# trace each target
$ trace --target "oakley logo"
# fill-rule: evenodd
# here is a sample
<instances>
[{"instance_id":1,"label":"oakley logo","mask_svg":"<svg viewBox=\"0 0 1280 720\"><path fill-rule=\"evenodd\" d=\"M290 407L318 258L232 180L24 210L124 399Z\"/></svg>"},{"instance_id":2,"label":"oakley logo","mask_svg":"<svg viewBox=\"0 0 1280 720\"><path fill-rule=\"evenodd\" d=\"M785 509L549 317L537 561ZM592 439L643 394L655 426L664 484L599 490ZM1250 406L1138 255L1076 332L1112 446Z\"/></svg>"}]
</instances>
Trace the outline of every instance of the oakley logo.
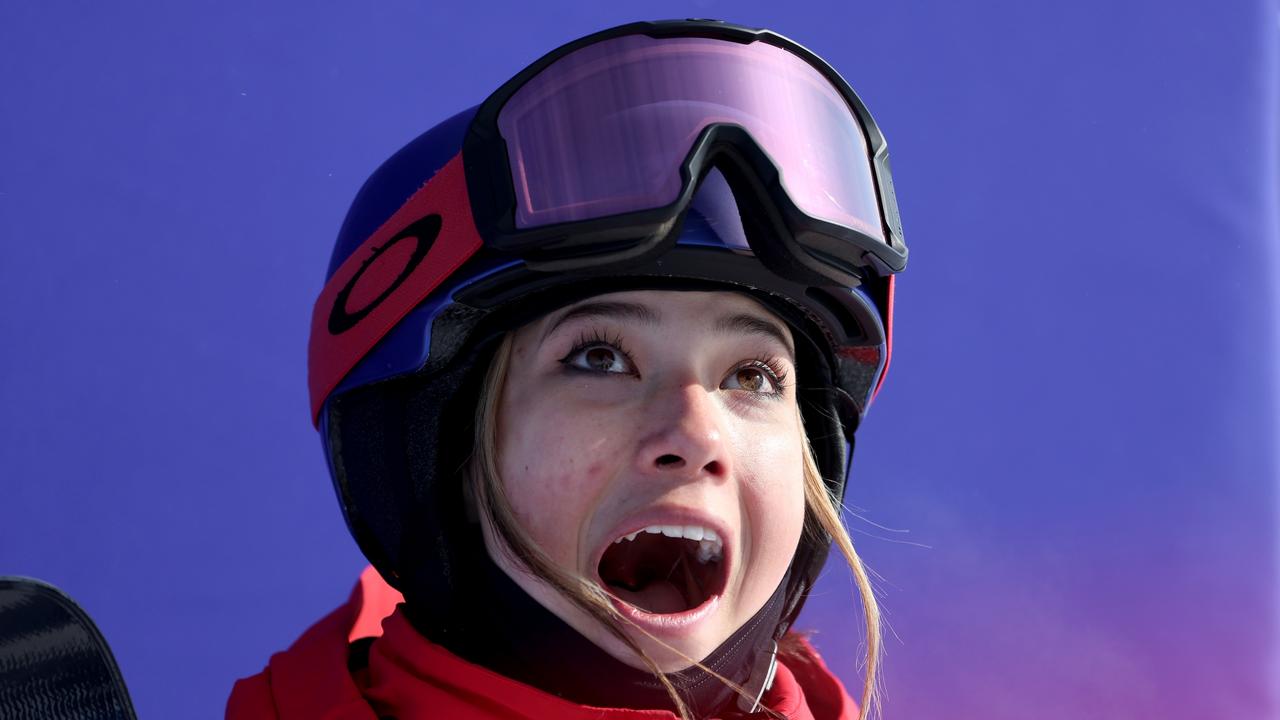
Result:
<instances>
[{"instance_id":1,"label":"oakley logo","mask_svg":"<svg viewBox=\"0 0 1280 720\"><path fill-rule=\"evenodd\" d=\"M336 296L328 321L328 329L331 335L339 335L356 326L405 282L425 258L438 236L442 226L441 215L431 214L416 221L405 228L380 247L375 247L369 257L364 260L359 269ZM351 293L366 271L375 266L388 250L400 242L412 240L415 244L413 251L398 274L379 295L363 307L353 311L346 307ZM388 271L379 268L377 275L385 276Z\"/></svg>"}]
</instances>

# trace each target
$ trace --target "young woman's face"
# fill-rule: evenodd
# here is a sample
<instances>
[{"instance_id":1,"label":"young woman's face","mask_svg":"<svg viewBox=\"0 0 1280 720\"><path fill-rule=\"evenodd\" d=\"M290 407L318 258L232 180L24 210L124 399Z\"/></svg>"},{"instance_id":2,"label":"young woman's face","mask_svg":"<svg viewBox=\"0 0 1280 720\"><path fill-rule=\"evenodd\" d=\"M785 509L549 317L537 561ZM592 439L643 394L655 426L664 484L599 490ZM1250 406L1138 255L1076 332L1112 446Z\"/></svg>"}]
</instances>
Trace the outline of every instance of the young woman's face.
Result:
<instances>
[{"instance_id":1,"label":"young woman's face","mask_svg":"<svg viewBox=\"0 0 1280 720\"><path fill-rule=\"evenodd\" d=\"M804 520L803 441L794 388L794 346L788 327L756 301L732 292L635 291L596 296L552 313L516 332L498 414L497 443L499 472L516 517L531 538L556 564L598 583L622 601L614 605L640 627L696 661L704 658L757 612L777 588L797 548ZM609 632L495 548L491 528L485 533L491 556L528 593L606 651L635 667L644 665ZM690 663L631 627L626 632L666 671L687 667Z\"/></svg>"}]
</instances>

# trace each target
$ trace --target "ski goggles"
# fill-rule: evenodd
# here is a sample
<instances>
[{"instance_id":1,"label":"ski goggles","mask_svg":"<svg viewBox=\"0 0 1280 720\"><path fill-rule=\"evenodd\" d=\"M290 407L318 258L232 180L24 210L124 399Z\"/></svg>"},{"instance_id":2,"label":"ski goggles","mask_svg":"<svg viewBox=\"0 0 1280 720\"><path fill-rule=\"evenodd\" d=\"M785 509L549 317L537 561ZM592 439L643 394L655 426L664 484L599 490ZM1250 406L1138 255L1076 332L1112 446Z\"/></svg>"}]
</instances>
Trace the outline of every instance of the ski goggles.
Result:
<instances>
[{"instance_id":1,"label":"ski goggles","mask_svg":"<svg viewBox=\"0 0 1280 720\"><path fill-rule=\"evenodd\" d=\"M468 188L477 227L487 246L516 253L551 270L567 270L642 256L660 246L712 162L769 211L755 223L762 244L789 254L809 278L849 286L871 273L884 276L904 269L907 258L890 173L886 142L860 100L834 69L807 49L775 33L712 21L639 22L588 36L551 52L505 84L481 105L464 143Z\"/></svg>"},{"instance_id":2,"label":"ski goggles","mask_svg":"<svg viewBox=\"0 0 1280 720\"><path fill-rule=\"evenodd\" d=\"M714 166L727 178L742 210L748 247L773 272L797 284L871 289L886 332L891 327L892 275L906 266L906 255L883 137L858 97L829 65L801 46L775 33L712 21L691 20L635 23L585 37L551 52L503 85L475 111L459 152L334 270L314 307L309 358L313 420L336 385L432 292L459 282L458 271L482 250L537 271L600 273L659 258L677 242L678 226L703 177Z\"/></svg>"}]
</instances>

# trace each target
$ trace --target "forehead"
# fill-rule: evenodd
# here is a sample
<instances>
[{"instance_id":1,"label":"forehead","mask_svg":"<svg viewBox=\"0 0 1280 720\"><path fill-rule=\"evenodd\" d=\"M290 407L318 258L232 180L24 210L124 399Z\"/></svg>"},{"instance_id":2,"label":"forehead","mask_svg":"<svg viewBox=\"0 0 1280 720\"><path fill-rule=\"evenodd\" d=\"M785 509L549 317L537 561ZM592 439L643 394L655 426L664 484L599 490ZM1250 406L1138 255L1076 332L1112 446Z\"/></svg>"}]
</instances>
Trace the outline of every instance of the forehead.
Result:
<instances>
[{"instance_id":1,"label":"forehead","mask_svg":"<svg viewBox=\"0 0 1280 720\"><path fill-rule=\"evenodd\" d=\"M777 335L788 349L794 346L788 324L760 302L742 293L729 291L640 290L595 295L551 312L521 329L521 334L535 333L540 338L562 326L573 324L580 320L605 318L618 322L678 329L682 327L729 332L736 330L746 333L758 333L763 329Z\"/></svg>"}]
</instances>

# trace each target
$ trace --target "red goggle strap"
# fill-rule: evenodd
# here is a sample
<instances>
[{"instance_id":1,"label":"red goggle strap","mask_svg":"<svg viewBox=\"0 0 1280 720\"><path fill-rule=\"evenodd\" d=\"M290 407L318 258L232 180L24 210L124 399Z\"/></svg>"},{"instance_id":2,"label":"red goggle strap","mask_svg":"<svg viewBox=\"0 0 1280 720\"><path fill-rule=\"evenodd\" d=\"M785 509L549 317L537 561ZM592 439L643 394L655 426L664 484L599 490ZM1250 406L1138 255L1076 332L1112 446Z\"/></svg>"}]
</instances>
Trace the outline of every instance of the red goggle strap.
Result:
<instances>
[{"instance_id":1,"label":"red goggle strap","mask_svg":"<svg viewBox=\"0 0 1280 720\"><path fill-rule=\"evenodd\" d=\"M452 158L418 191L343 262L324 287L314 306L308 352L309 391L313 423L317 425L324 401L337 385L400 321L482 247L483 242L473 223L461 152Z\"/></svg>"}]
</instances>

